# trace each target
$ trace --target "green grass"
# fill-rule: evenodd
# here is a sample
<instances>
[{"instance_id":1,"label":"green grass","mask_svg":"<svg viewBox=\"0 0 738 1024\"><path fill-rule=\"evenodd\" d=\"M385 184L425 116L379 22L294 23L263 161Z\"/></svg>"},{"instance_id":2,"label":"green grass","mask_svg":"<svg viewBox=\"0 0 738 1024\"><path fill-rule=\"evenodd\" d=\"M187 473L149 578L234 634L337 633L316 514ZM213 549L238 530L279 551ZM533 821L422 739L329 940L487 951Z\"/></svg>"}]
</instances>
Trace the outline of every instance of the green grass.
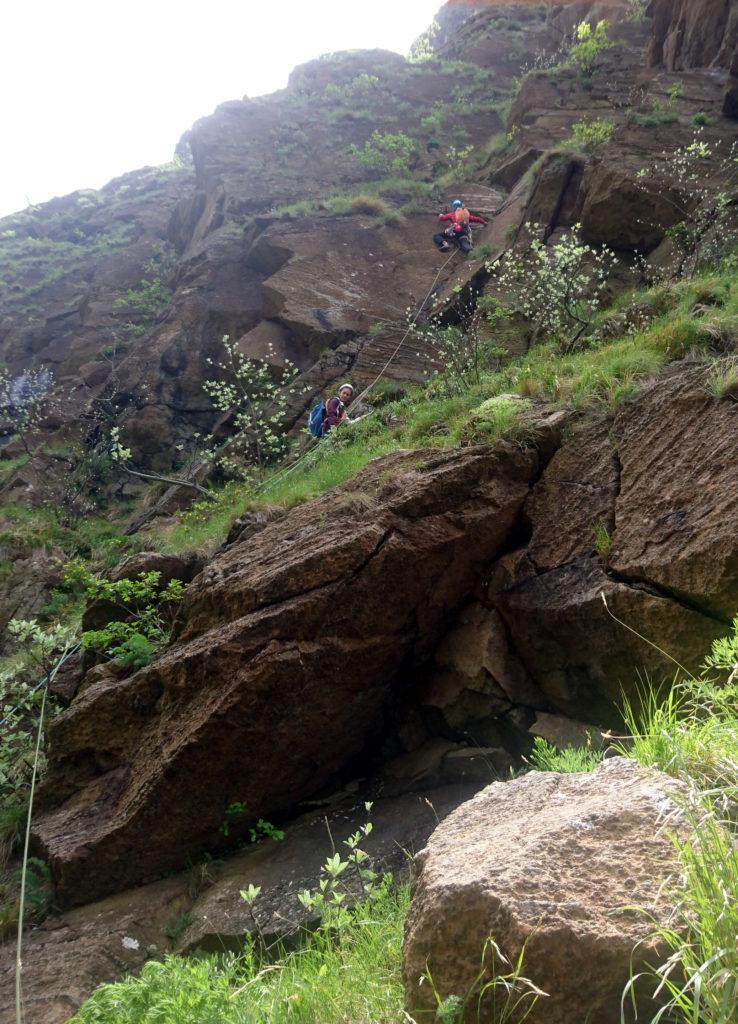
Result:
<instances>
[{"instance_id":1,"label":"green grass","mask_svg":"<svg viewBox=\"0 0 738 1024\"><path fill-rule=\"evenodd\" d=\"M198 958L169 957L163 962L149 961L139 977L99 988L72 1020L73 1024L283 1024L401 1024L403 993L401 974L403 926L409 900L409 889L404 887L356 910L352 922L333 937L322 932L306 935L303 947L265 962L252 947L239 956L227 955Z\"/></svg>"},{"instance_id":2,"label":"green grass","mask_svg":"<svg viewBox=\"0 0 738 1024\"><path fill-rule=\"evenodd\" d=\"M733 1024L738 1018L738 850L735 808L738 800L738 617L733 624L733 636L714 645L707 676L697 679L687 675L662 698L646 687L638 704L625 705L625 720L633 739L623 752L684 782L683 816L692 833L686 838L673 837L681 871L671 894L675 908L670 921L655 931L669 953L654 975L662 984L667 1006L661 1019L678 1024ZM732 672L727 683L716 677L715 667ZM626 992L626 1004L632 997L632 989Z\"/></svg>"},{"instance_id":3,"label":"green grass","mask_svg":"<svg viewBox=\"0 0 738 1024\"><path fill-rule=\"evenodd\" d=\"M602 761L602 753L587 747L583 748L566 747L562 749L558 749L541 737L535 737L533 748L528 758L531 765L535 770L541 771L565 773L591 772Z\"/></svg>"},{"instance_id":4,"label":"green grass","mask_svg":"<svg viewBox=\"0 0 738 1024\"><path fill-rule=\"evenodd\" d=\"M458 393L448 395L435 377L425 385L409 387L396 402L384 402L371 416L337 433L329 445L322 443L295 468L277 467L262 481L259 490L234 482L215 494L215 500L184 515L166 540L156 541L164 550L175 551L193 547L211 547L222 541L233 519L252 508L273 505L292 507L349 480L372 459L402 448L450 447L460 443L493 441L501 437L524 444L531 439L525 415L532 405L499 398L511 393L533 402L580 410L592 407L611 414L636 394L643 381L658 375L669 362L695 352L709 358L718 337L723 347L727 338L738 335L738 282L728 269L670 287L662 285L617 299L615 308L622 309L632 302L650 303L656 315L649 325L636 333L605 341L591 340L583 350L564 355L555 342L538 345L523 356L513 358L501 370L484 369L484 357L478 382L453 389ZM488 341L492 353L496 336L493 332ZM497 361L490 358L487 365L496 367Z\"/></svg>"}]
</instances>

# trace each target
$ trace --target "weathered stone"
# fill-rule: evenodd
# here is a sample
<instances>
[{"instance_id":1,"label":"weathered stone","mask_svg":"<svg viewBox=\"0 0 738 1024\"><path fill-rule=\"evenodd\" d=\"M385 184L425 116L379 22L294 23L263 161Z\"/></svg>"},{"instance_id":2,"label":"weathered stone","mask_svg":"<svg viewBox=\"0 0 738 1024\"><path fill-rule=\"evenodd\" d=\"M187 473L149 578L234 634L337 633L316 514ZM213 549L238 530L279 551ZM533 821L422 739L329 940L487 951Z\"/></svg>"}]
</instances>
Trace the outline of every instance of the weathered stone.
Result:
<instances>
[{"instance_id":1,"label":"weathered stone","mask_svg":"<svg viewBox=\"0 0 738 1024\"><path fill-rule=\"evenodd\" d=\"M322 867L332 850L331 837L338 846L370 818L374 829L361 845L377 873L391 872L398 881L409 873L409 856L423 847L437 823L473 793L476 786L437 788L424 793L376 800L368 813L361 799L345 800L328 813L322 808L286 826L284 841L263 840L257 848L235 855L227 860L217 880L191 907L192 923L177 944L182 951L206 950L216 952L242 949L245 934L255 931L254 919L239 893L248 883L261 886L262 892L254 906L254 916L266 941L292 939L298 929L314 923L314 915L304 909L297 899L298 891L317 888ZM359 886L348 874L345 887L357 897L362 893Z\"/></svg>"},{"instance_id":2,"label":"weathered stone","mask_svg":"<svg viewBox=\"0 0 738 1024\"><path fill-rule=\"evenodd\" d=\"M648 387L639 401L622 409L612 426L621 467L619 492L615 507L615 529L609 562L616 573L632 582L646 582L708 614L729 622L738 606L738 465L736 439L738 432L738 404L716 401L706 393L703 369L698 369Z\"/></svg>"},{"instance_id":3,"label":"weathered stone","mask_svg":"<svg viewBox=\"0 0 738 1024\"><path fill-rule=\"evenodd\" d=\"M491 938L512 964L525 948L522 974L545 992L527 1019L533 1024L565 1024L586 1019L591 1024L619 1024L620 998L627 981L647 963L658 964L664 951L653 937L655 921L666 923L673 906L666 883L676 871L676 854L669 832L685 828L675 816L680 787L670 778L617 757L590 774L533 773L511 782L493 784L451 814L434 833L416 861L419 870L405 932L404 971L407 1010L412 1016L435 1009L435 995L465 997L490 978L491 950L484 957L486 974L479 978L486 942ZM477 1017L477 999L471 998L465 1019L473 1023L495 1021L490 1003L484 999ZM434 984L420 984L426 971Z\"/></svg>"},{"instance_id":4,"label":"weathered stone","mask_svg":"<svg viewBox=\"0 0 738 1024\"><path fill-rule=\"evenodd\" d=\"M535 722L529 726L529 730L532 735L543 739L560 750L567 748L583 749L587 748L600 749L603 743L601 733L585 723L561 716L553 715L543 712L537 712Z\"/></svg>"},{"instance_id":5,"label":"weathered stone","mask_svg":"<svg viewBox=\"0 0 738 1024\"><path fill-rule=\"evenodd\" d=\"M37 819L35 840L52 867L61 900L77 902L176 866L217 837L225 806L237 800L246 804L254 818L277 814L318 790L360 752L410 665L426 660L454 611L466 598L480 570L507 543L537 464L531 454L504 444L452 452L401 452L376 462L351 482L351 490L327 495L288 514L242 544L235 544L209 564L189 589L177 642L155 663L122 683L93 685L53 722L46 796L70 791L64 775L70 771L76 795ZM326 503L331 507L332 529L325 531Z\"/></svg>"}]
</instances>

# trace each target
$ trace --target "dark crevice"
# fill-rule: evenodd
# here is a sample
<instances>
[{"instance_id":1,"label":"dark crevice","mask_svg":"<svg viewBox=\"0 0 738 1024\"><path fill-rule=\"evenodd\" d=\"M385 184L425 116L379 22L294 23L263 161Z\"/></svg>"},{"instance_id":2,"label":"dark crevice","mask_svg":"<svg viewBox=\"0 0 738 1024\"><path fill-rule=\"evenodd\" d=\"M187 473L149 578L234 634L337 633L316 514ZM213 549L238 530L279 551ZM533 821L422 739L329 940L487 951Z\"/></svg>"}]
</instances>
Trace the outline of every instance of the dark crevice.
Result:
<instances>
[{"instance_id":1,"label":"dark crevice","mask_svg":"<svg viewBox=\"0 0 738 1024\"><path fill-rule=\"evenodd\" d=\"M611 537L614 537L616 526L617 503L621 493L622 485L622 465L618 449L614 448L612 456L612 460L614 472L614 492L611 513L608 519L607 527Z\"/></svg>"},{"instance_id":2,"label":"dark crevice","mask_svg":"<svg viewBox=\"0 0 738 1024\"><path fill-rule=\"evenodd\" d=\"M603 569L606 576L612 581L658 598L667 600L703 617L723 625L729 628L731 624L731 619L718 615L703 605L687 596L655 582L651 580L621 573L610 566L605 565Z\"/></svg>"}]
</instances>

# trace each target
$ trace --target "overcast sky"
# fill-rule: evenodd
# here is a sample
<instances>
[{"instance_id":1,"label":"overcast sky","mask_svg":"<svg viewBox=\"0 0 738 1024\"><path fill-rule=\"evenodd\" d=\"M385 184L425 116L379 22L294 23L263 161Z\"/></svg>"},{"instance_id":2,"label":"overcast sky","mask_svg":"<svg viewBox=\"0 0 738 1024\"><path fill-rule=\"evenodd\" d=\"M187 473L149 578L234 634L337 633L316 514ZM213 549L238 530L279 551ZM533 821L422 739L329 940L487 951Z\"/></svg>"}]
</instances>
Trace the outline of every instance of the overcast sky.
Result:
<instances>
[{"instance_id":1,"label":"overcast sky","mask_svg":"<svg viewBox=\"0 0 738 1024\"><path fill-rule=\"evenodd\" d=\"M443 0L270 0L202 0L194 5L175 0L2 0L3 52L0 67L2 162L0 169L0 216L81 188L98 188L115 176L144 165L168 162L182 132L224 100L264 94L284 86L291 68L323 53L343 49L380 47L406 53L413 39L427 27Z\"/></svg>"}]
</instances>

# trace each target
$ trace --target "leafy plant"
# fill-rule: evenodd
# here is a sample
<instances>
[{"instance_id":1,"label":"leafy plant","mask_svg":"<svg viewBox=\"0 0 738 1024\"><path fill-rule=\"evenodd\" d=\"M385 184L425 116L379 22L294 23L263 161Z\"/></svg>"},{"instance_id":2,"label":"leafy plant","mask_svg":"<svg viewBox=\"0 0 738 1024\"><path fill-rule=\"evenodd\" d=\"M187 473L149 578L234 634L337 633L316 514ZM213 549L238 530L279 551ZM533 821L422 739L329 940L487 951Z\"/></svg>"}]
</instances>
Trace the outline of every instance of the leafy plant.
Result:
<instances>
[{"instance_id":1,"label":"leafy plant","mask_svg":"<svg viewBox=\"0 0 738 1024\"><path fill-rule=\"evenodd\" d=\"M380 880L376 872L371 868L369 856L359 844L372 832L372 821L368 821L342 843L348 850L345 861L341 858L341 854L336 851L324 863L317 889L312 891L305 889L298 893L298 900L305 909L315 912L321 920L321 927L332 930L344 928L352 922L352 913L346 904L352 893L350 881L354 882L366 900L382 899L391 885L392 875L386 875ZM371 810L372 804L368 802L364 805L367 813Z\"/></svg>"},{"instance_id":2,"label":"leafy plant","mask_svg":"<svg viewBox=\"0 0 738 1024\"><path fill-rule=\"evenodd\" d=\"M221 824L220 831L225 837L229 837L231 828L234 824L248 814L248 810L247 805L240 801L235 801L226 806L224 820Z\"/></svg>"},{"instance_id":3,"label":"leafy plant","mask_svg":"<svg viewBox=\"0 0 738 1024\"><path fill-rule=\"evenodd\" d=\"M610 40L608 23L605 19L598 21L593 31L590 22L582 21L578 26L576 32L576 43L572 46L569 56L569 62L580 69L587 77L593 74L600 56L615 44Z\"/></svg>"},{"instance_id":4,"label":"leafy plant","mask_svg":"<svg viewBox=\"0 0 738 1024\"><path fill-rule=\"evenodd\" d=\"M188 912L183 912L167 924L164 929L165 935L175 945L181 937L193 922L192 914Z\"/></svg>"},{"instance_id":5,"label":"leafy plant","mask_svg":"<svg viewBox=\"0 0 738 1024\"><path fill-rule=\"evenodd\" d=\"M144 279L136 288L128 290L115 304L125 312L131 319L125 325L127 335L135 337L145 334L162 315L170 305L172 296L171 290L159 279Z\"/></svg>"},{"instance_id":6,"label":"leafy plant","mask_svg":"<svg viewBox=\"0 0 738 1024\"><path fill-rule=\"evenodd\" d=\"M389 133L375 130L362 147L351 145L350 153L366 168L386 174L402 175L410 173L411 163L417 152L417 145L415 141L403 132Z\"/></svg>"},{"instance_id":7,"label":"leafy plant","mask_svg":"<svg viewBox=\"0 0 738 1024\"><path fill-rule=\"evenodd\" d=\"M592 121L581 121L574 124L572 135L565 145L570 146L581 147L592 150L609 142L613 134L615 127L614 123L606 119L597 119Z\"/></svg>"},{"instance_id":8,"label":"leafy plant","mask_svg":"<svg viewBox=\"0 0 738 1024\"><path fill-rule=\"evenodd\" d=\"M65 582L72 588L83 593L87 599L103 601L113 606L123 618L112 621L100 629L84 631L81 638L83 647L115 660L123 668L137 670L151 662L157 650L168 641L173 623L174 607L183 599L184 587L180 580L172 579L165 586L161 585L160 571L141 572L135 579L110 580L91 572L83 562L75 559L65 570Z\"/></svg>"},{"instance_id":9,"label":"leafy plant","mask_svg":"<svg viewBox=\"0 0 738 1024\"><path fill-rule=\"evenodd\" d=\"M649 195L655 185L666 180L660 191L661 198L667 202L678 219L664 233L675 242L676 253L670 272L676 277L693 277L701 263L717 263L734 249L738 237L733 220L733 190L738 182L738 144L734 142L725 153L703 139L701 129L697 129L692 143L661 155L661 160L639 170L637 177L645 193Z\"/></svg>"},{"instance_id":10,"label":"leafy plant","mask_svg":"<svg viewBox=\"0 0 738 1024\"><path fill-rule=\"evenodd\" d=\"M285 451L286 439L282 427L289 400L296 392L294 383L299 370L290 360L285 359L281 371L272 370L272 361L277 362L273 347L269 343L266 361L249 359L227 335L222 340L226 356L221 360L208 359L208 363L221 372L221 378L205 380L203 387L217 410L230 416L233 432L229 441L208 453L231 475L246 479L277 459Z\"/></svg>"}]
</instances>

